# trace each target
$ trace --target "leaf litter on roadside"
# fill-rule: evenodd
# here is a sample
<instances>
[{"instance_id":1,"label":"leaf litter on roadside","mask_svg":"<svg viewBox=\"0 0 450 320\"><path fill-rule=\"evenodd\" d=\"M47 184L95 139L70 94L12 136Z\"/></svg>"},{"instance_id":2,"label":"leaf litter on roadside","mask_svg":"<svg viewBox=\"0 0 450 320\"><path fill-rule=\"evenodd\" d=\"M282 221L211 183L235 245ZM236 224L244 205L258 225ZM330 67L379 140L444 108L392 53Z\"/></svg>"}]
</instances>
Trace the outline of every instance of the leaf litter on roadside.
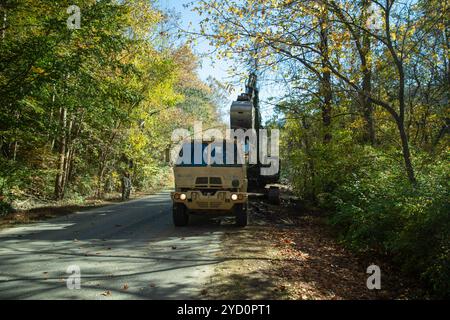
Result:
<instances>
[{"instance_id":1,"label":"leaf litter on roadside","mask_svg":"<svg viewBox=\"0 0 450 320\"><path fill-rule=\"evenodd\" d=\"M103 296L108 297L106 296L111 296L112 295L111 291L107 290L108 291L104 291L104 292L100 294Z\"/></svg>"}]
</instances>

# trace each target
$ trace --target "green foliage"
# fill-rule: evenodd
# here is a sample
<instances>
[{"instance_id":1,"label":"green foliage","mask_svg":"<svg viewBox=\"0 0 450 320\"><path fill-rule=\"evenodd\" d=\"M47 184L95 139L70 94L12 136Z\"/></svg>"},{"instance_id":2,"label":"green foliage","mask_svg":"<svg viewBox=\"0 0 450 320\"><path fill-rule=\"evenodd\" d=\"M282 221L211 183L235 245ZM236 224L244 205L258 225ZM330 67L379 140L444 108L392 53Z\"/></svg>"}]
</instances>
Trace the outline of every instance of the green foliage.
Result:
<instances>
[{"instance_id":1,"label":"green foliage","mask_svg":"<svg viewBox=\"0 0 450 320\"><path fill-rule=\"evenodd\" d=\"M284 159L284 170L298 196L311 201L329 213L330 224L334 227L343 243L351 249L358 252L368 252L390 256L403 272L421 280L431 293L439 297L449 297L450 285L450 198L448 156L444 153L436 154L415 150L414 155L418 181L416 185L410 184L404 173L401 153L388 143L374 147L358 143L359 132L340 128L337 123L333 129L333 140L325 144L321 139L316 139L321 129L313 126L304 126L300 120L288 120L284 126L282 152ZM311 116L310 123L315 120Z\"/></svg>"},{"instance_id":2,"label":"green foliage","mask_svg":"<svg viewBox=\"0 0 450 320\"><path fill-rule=\"evenodd\" d=\"M282 135L283 176L288 179L297 195L329 211L345 242L355 250L373 250L392 255L405 271L418 274L441 295L449 291L448 248L448 172L440 158L448 149L450 121L448 114L449 91L448 72L448 1L422 0L409 2L391 1L384 5L376 1L360 1L340 0L298 3L290 0L206 0L194 5L195 10L205 15L200 22L200 30L217 48L218 54L246 66L257 63L259 71L264 70L264 77L277 82L285 97L276 102L284 131Z\"/></svg>"},{"instance_id":3,"label":"green foliage","mask_svg":"<svg viewBox=\"0 0 450 320\"><path fill-rule=\"evenodd\" d=\"M448 161L439 161L422 169L418 175L419 181L416 186L411 186L404 176L397 174L402 171L397 167L384 161L382 156L373 157L371 164L360 167L347 181L337 188L333 194L336 210L331 218L331 222L339 231L344 242L353 249L362 251L375 250L380 253L391 255L406 273L419 276L433 291L441 296L448 296L450 292L450 209L449 178L450 172L447 165Z\"/></svg>"},{"instance_id":4,"label":"green foliage","mask_svg":"<svg viewBox=\"0 0 450 320\"><path fill-rule=\"evenodd\" d=\"M159 23L165 23L163 13L155 8L153 2L144 0L121 1L109 0L88 0L79 4L82 14L81 29L71 31L65 26L68 15L65 9L74 3L67 1L35 0L9 1L7 6L0 6L0 17L6 17L6 28L0 36L0 197L6 203L22 198L57 199L68 198L78 201L84 197L101 196L105 193L120 191L120 178L125 172L130 173L135 189L146 191L162 186L167 179L167 170L161 156L169 145L172 130L198 119L213 123L216 107L211 98L213 92L197 77L198 61L189 46L170 44L168 49L158 49L154 43L167 42L158 27Z\"/></svg>"},{"instance_id":5,"label":"green foliage","mask_svg":"<svg viewBox=\"0 0 450 320\"><path fill-rule=\"evenodd\" d=\"M8 203L1 201L0 202L0 216L6 214L11 213L13 210L12 206Z\"/></svg>"},{"instance_id":6,"label":"green foliage","mask_svg":"<svg viewBox=\"0 0 450 320\"><path fill-rule=\"evenodd\" d=\"M299 196L308 200L318 200L326 206L326 200L334 190L348 180L351 175L362 165L371 161L371 155L367 153L367 147L356 144L351 131L344 129L338 129L333 131L333 140L326 144L319 143L314 139L318 132L313 128L306 129L298 128L297 122L291 121L285 126L285 131L282 143L282 152L285 158L285 163L284 170L289 171L290 180L296 192ZM301 148L292 147L300 143Z\"/></svg>"},{"instance_id":7,"label":"green foliage","mask_svg":"<svg viewBox=\"0 0 450 320\"><path fill-rule=\"evenodd\" d=\"M159 190L168 187L170 179L172 172L169 167L166 167L161 165L157 166L152 166L150 165L142 169L139 174L135 176L135 181L134 185L142 190Z\"/></svg>"},{"instance_id":8,"label":"green foliage","mask_svg":"<svg viewBox=\"0 0 450 320\"><path fill-rule=\"evenodd\" d=\"M0 196L2 201L9 202L15 199L17 195L17 192L26 188L30 181L29 177L30 171L26 166L21 166L16 163L4 159L0 157Z\"/></svg>"}]
</instances>

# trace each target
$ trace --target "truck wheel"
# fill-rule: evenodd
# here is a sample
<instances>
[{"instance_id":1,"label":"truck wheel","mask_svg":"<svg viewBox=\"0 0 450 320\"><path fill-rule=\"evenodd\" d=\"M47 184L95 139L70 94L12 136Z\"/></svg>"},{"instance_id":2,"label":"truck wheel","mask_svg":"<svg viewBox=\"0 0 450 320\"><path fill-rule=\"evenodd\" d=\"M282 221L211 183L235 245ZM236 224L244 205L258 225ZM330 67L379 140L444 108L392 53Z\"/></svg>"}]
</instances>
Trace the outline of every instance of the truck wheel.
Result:
<instances>
[{"instance_id":1,"label":"truck wheel","mask_svg":"<svg viewBox=\"0 0 450 320\"><path fill-rule=\"evenodd\" d=\"M236 225L239 227L243 227L247 226L248 222L248 217L246 208L241 204L235 206L236 221Z\"/></svg>"},{"instance_id":2,"label":"truck wheel","mask_svg":"<svg viewBox=\"0 0 450 320\"><path fill-rule=\"evenodd\" d=\"M182 204L180 204L174 203L173 208L173 221L175 226L178 227L183 227L188 225L189 220L189 216L187 212L186 207Z\"/></svg>"},{"instance_id":3,"label":"truck wheel","mask_svg":"<svg viewBox=\"0 0 450 320\"><path fill-rule=\"evenodd\" d=\"M268 191L268 197L269 203L273 204L274 205L279 205L281 204L280 193L280 189L277 187L270 187L270 188Z\"/></svg>"}]
</instances>

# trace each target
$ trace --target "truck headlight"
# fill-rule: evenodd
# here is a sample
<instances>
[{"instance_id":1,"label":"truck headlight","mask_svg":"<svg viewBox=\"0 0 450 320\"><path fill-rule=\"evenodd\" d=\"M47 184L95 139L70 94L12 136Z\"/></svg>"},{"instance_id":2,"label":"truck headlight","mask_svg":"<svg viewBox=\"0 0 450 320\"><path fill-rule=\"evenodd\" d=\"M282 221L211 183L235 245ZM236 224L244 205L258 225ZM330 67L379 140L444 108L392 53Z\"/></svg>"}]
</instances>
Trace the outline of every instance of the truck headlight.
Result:
<instances>
[{"instance_id":1,"label":"truck headlight","mask_svg":"<svg viewBox=\"0 0 450 320\"><path fill-rule=\"evenodd\" d=\"M238 195L234 194L231 196L231 198L233 201L237 201L238 199Z\"/></svg>"},{"instance_id":2,"label":"truck headlight","mask_svg":"<svg viewBox=\"0 0 450 320\"><path fill-rule=\"evenodd\" d=\"M187 199L187 195L185 194L181 194L180 196L180 200L185 201Z\"/></svg>"}]
</instances>

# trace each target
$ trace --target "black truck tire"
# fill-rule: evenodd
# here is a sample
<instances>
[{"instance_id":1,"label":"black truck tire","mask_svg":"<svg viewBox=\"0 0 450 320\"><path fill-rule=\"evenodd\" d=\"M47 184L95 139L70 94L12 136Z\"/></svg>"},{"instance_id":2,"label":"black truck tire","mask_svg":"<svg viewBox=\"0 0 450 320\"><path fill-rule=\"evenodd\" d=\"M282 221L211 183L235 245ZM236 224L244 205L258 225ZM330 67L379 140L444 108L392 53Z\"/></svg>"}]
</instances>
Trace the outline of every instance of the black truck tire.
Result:
<instances>
[{"instance_id":1,"label":"black truck tire","mask_svg":"<svg viewBox=\"0 0 450 320\"><path fill-rule=\"evenodd\" d=\"M246 227L248 223L248 216L247 211L245 206L241 204L237 204L235 207L236 222L236 226L241 227Z\"/></svg>"},{"instance_id":2,"label":"black truck tire","mask_svg":"<svg viewBox=\"0 0 450 320\"><path fill-rule=\"evenodd\" d=\"M189 216L187 212L187 210L184 204L174 203L173 206L173 222L176 227L183 227L188 225L189 220Z\"/></svg>"},{"instance_id":3,"label":"black truck tire","mask_svg":"<svg viewBox=\"0 0 450 320\"><path fill-rule=\"evenodd\" d=\"M267 192L268 202L274 205L280 205L281 203L280 193L280 189L277 187L270 187L270 188Z\"/></svg>"}]
</instances>

